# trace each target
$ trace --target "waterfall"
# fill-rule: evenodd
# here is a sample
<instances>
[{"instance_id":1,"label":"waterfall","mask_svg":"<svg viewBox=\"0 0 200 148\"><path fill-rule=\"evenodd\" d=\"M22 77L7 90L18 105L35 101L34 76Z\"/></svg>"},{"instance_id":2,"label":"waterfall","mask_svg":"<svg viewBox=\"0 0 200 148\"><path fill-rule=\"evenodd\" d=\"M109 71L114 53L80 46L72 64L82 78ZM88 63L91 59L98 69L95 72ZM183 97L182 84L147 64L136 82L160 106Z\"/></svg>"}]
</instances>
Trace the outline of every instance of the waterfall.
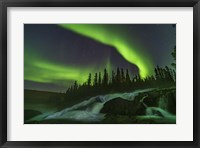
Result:
<instances>
[{"instance_id":1,"label":"waterfall","mask_svg":"<svg viewBox=\"0 0 200 148\"><path fill-rule=\"evenodd\" d=\"M149 116L153 115L163 117L168 117L173 115L168 112L158 107L148 107L146 110L146 115L150 115Z\"/></svg>"},{"instance_id":2,"label":"waterfall","mask_svg":"<svg viewBox=\"0 0 200 148\"><path fill-rule=\"evenodd\" d=\"M126 100L133 101L138 94L151 91L156 89L145 89L143 90L139 90L131 92L123 93L117 93L102 95L98 95L78 103L70 107L68 107L62 110L57 112L53 111L46 112L40 115L36 116L29 120L30 122L33 121L37 121L54 120L58 120L60 119L65 121L65 120L73 123L77 121L79 124L79 122L84 123L101 123L101 121L105 119L106 114L100 113L100 112L104 106L105 103L111 100L118 98ZM144 95L140 100L140 103L147 109L143 110L146 112L136 116L135 115L137 123L159 123L176 123L176 115L171 114L167 111L168 103L170 103L165 101L170 101L167 99L172 97L164 95L159 99L159 101L157 107L151 107L146 104L142 101L148 97L148 95Z\"/></svg>"},{"instance_id":3,"label":"waterfall","mask_svg":"<svg viewBox=\"0 0 200 148\"><path fill-rule=\"evenodd\" d=\"M91 113L98 114L103 107L104 103L94 103L92 106L87 108L86 111L93 112Z\"/></svg>"},{"instance_id":4,"label":"waterfall","mask_svg":"<svg viewBox=\"0 0 200 148\"><path fill-rule=\"evenodd\" d=\"M167 100L165 96L161 96L160 100L159 98L158 107L159 107L165 110L168 110L168 98Z\"/></svg>"},{"instance_id":5,"label":"waterfall","mask_svg":"<svg viewBox=\"0 0 200 148\"><path fill-rule=\"evenodd\" d=\"M132 101L138 94L139 93L147 92L152 90L154 89L145 89L143 90L138 90L133 92L127 93L118 93L112 94L100 95L93 97L90 98L72 106L62 110L58 112L56 112L45 117L44 119L66 119L80 121L88 121L93 122L100 121L104 119L104 114L101 114L100 111L103 107L105 103L111 100L119 97L123 99Z\"/></svg>"}]
</instances>

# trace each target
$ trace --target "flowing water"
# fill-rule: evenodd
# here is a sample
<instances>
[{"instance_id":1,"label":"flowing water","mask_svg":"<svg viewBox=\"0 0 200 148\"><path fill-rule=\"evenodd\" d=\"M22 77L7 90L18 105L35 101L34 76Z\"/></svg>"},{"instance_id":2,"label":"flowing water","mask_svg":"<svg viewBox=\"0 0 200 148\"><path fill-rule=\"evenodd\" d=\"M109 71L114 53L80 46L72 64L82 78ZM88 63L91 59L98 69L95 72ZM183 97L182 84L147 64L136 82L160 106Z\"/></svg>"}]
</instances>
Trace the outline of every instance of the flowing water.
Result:
<instances>
[{"instance_id":1,"label":"flowing water","mask_svg":"<svg viewBox=\"0 0 200 148\"><path fill-rule=\"evenodd\" d=\"M45 113L41 115L35 117L30 120L32 120L41 121L39 120L58 119L65 119L73 121L90 122L97 122L101 121L105 118L105 114L100 113L100 111L103 107L105 103L111 100L119 97L126 100L134 100L135 96L136 96L140 93L147 92L152 90L154 89L146 89L142 90L138 90L133 92L125 93L117 93L113 94L101 95L95 96L74 105L70 107L68 107L58 112L50 113ZM156 116L154 115L161 117L170 116L170 114L160 108L147 107L146 110L146 115L149 116Z\"/></svg>"}]
</instances>

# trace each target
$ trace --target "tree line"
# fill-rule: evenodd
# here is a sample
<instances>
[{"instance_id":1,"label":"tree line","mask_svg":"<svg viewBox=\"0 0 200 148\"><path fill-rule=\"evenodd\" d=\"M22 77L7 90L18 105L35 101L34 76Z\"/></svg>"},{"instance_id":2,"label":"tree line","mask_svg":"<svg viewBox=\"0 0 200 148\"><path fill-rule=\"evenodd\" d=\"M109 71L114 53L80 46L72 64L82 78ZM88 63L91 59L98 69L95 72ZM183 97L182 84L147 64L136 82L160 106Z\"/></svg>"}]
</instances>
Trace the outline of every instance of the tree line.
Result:
<instances>
[{"instance_id":1,"label":"tree line","mask_svg":"<svg viewBox=\"0 0 200 148\"><path fill-rule=\"evenodd\" d=\"M76 80L73 85L67 89L65 97L67 100L84 98L89 97L96 95L111 93L120 92L128 92L133 91L138 89L153 88L159 88L166 87L175 86L176 80L176 74L175 70L170 68L167 66L164 68L157 66L154 71L154 74L143 79L139 76L141 75L136 75L131 78L130 74L128 69L124 70L123 68L117 68L116 71L112 71L110 75L109 74L106 68L105 68L103 73L99 72L94 74L89 73L88 78L86 82L82 84L78 84Z\"/></svg>"},{"instance_id":2,"label":"tree line","mask_svg":"<svg viewBox=\"0 0 200 148\"><path fill-rule=\"evenodd\" d=\"M60 109L67 106L68 105L72 104L77 103L81 100L83 100L93 96L106 94L111 93L130 92L138 89L153 88L160 88L175 87L176 85L176 46L174 46L174 48L171 54L171 57L172 55L174 61L170 66L174 68L169 68L168 66L162 67L156 66L152 75L148 76L145 78L141 78L139 74L135 75L131 74L128 69L119 68L119 66L115 71L113 70L110 74L105 67L103 73L100 72L92 74L93 73L89 73L87 81L82 84L78 84L76 80L73 85L66 90L65 96L60 99L58 100L60 100L57 104Z\"/></svg>"}]
</instances>

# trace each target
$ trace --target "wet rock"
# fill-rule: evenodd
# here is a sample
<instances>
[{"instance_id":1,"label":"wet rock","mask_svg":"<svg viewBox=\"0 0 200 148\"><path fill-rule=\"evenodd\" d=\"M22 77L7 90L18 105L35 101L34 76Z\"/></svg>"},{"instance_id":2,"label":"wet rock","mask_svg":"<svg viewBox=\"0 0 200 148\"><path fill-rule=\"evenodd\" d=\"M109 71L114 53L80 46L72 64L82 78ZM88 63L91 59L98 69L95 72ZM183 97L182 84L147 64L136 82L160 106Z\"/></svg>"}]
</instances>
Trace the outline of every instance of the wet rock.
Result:
<instances>
[{"instance_id":1,"label":"wet rock","mask_svg":"<svg viewBox=\"0 0 200 148\"><path fill-rule=\"evenodd\" d=\"M155 90L143 93L141 93L135 97L136 98L132 101L129 101L119 97L109 101L105 103L103 108L102 108L100 112L103 113L115 115L133 115L131 116L140 115L146 115L146 109L149 107L157 107L169 112L175 115L176 113L176 93L175 89L164 89L160 90ZM158 113L157 112L158 116L163 116Z\"/></svg>"},{"instance_id":2,"label":"wet rock","mask_svg":"<svg viewBox=\"0 0 200 148\"><path fill-rule=\"evenodd\" d=\"M24 112L24 120L27 120L35 116L42 114L40 111L33 110L29 109L25 109Z\"/></svg>"},{"instance_id":3,"label":"wet rock","mask_svg":"<svg viewBox=\"0 0 200 148\"><path fill-rule=\"evenodd\" d=\"M162 90L155 90L150 92L144 93L139 94L135 99L138 99L142 102L142 106L141 104L138 109L137 114L140 115L144 114L144 109L148 107L158 107L163 109L173 114L176 114L176 90L174 89L166 89Z\"/></svg>"},{"instance_id":4,"label":"wet rock","mask_svg":"<svg viewBox=\"0 0 200 148\"><path fill-rule=\"evenodd\" d=\"M102 113L106 113L116 115L135 115L138 108L140 102L138 101L131 101L123 99L119 97L117 98L116 98L105 103L103 108L102 108L100 112Z\"/></svg>"}]
</instances>

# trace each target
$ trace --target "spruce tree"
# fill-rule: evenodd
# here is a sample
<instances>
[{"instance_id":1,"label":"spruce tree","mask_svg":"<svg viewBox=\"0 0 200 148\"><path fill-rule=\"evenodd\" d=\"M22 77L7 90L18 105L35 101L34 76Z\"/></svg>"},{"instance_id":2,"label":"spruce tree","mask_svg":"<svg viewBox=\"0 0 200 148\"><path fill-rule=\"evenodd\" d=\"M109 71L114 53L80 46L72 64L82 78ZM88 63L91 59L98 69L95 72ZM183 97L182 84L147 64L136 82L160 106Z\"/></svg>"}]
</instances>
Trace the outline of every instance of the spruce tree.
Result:
<instances>
[{"instance_id":1,"label":"spruce tree","mask_svg":"<svg viewBox=\"0 0 200 148\"><path fill-rule=\"evenodd\" d=\"M117 68L116 83L120 84L119 83L121 82L121 77L119 68Z\"/></svg>"},{"instance_id":2,"label":"spruce tree","mask_svg":"<svg viewBox=\"0 0 200 148\"><path fill-rule=\"evenodd\" d=\"M103 85L107 85L108 83L108 74L106 69L104 69L103 82L102 80Z\"/></svg>"},{"instance_id":3,"label":"spruce tree","mask_svg":"<svg viewBox=\"0 0 200 148\"><path fill-rule=\"evenodd\" d=\"M125 82L125 77L123 68L121 68L121 81L122 83Z\"/></svg>"},{"instance_id":4,"label":"spruce tree","mask_svg":"<svg viewBox=\"0 0 200 148\"><path fill-rule=\"evenodd\" d=\"M126 83L130 83L131 82L128 69L126 69Z\"/></svg>"},{"instance_id":5,"label":"spruce tree","mask_svg":"<svg viewBox=\"0 0 200 148\"><path fill-rule=\"evenodd\" d=\"M75 91L78 90L78 85L76 80L74 83L74 89Z\"/></svg>"},{"instance_id":6,"label":"spruce tree","mask_svg":"<svg viewBox=\"0 0 200 148\"><path fill-rule=\"evenodd\" d=\"M176 70L176 46L175 46L172 53L171 54L174 60L175 61L171 64Z\"/></svg>"},{"instance_id":7,"label":"spruce tree","mask_svg":"<svg viewBox=\"0 0 200 148\"><path fill-rule=\"evenodd\" d=\"M87 85L90 86L91 86L91 73L89 73L88 80L87 81Z\"/></svg>"},{"instance_id":8,"label":"spruce tree","mask_svg":"<svg viewBox=\"0 0 200 148\"><path fill-rule=\"evenodd\" d=\"M101 85L102 82L101 77L101 72L99 72L98 85Z\"/></svg>"},{"instance_id":9,"label":"spruce tree","mask_svg":"<svg viewBox=\"0 0 200 148\"><path fill-rule=\"evenodd\" d=\"M117 83L115 81L115 73L116 72L112 71L112 84L113 84Z\"/></svg>"},{"instance_id":10,"label":"spruce tree","mask_svg":"<svg viewBox=\"0 0 200 148\"><path fill-rule=\"evenodd\" d=\"M96 86L97 86L98 82L98 75L99 74L95 73L93 85Z\"/></svg>"}]
</instances>

